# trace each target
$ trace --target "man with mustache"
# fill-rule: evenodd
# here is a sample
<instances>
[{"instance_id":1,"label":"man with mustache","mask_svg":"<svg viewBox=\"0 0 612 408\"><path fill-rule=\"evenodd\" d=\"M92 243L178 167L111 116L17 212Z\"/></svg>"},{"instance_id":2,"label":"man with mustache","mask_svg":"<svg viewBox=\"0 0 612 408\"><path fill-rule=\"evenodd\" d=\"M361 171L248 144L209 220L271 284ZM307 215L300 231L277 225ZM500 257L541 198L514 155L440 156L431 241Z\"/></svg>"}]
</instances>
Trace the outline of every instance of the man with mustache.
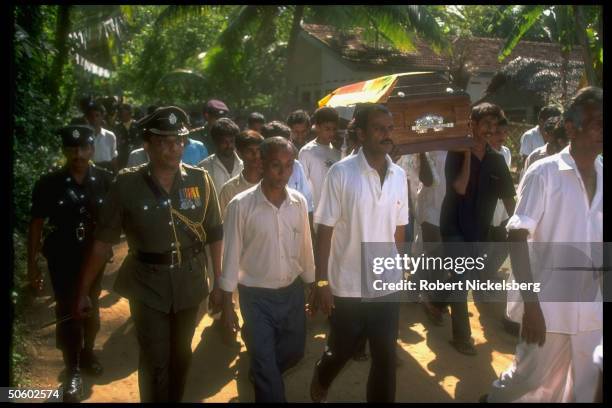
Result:
<instances>
[{"instance_id":1,"label":"man with mustache","mask_svg":"<svg viewBox=\"0 0 612 408\"><path fill-rule=\"evenodd\" d=\"M538 282L541 286L539 293L520 291L520 299L517 293L509 292L508 315L521 325L521 335L512 364L493 383L488 395L480 400L484 402L592 402L595 396L599 372L592 359L593 351L602 340L603 314L601 273L604 255L600 249L603 242L603 163L598 156L603 151L603 89L596 87L587 87L578 91L564 111L564 125L570 144L558 153L539 160L528 168L520 185L516 210L507 224L508 238L513 244L511 251L512 269L517 281L523 283ZM575 267L570 272L565 267Z\"/></svg>"},{"instance_id":2,"label":"man with mustache","mask_svg":"<svg viewBox=\"0 0 612 408\"><path fill-rule=\"evenodd\" d=\"M515 191L511 175L502 155L494 151L488 143L497 131L498 122L505 118L499 106L488 103L482 103L473 107L470 116L470 127L473 134L474 146L464 151L449 151L445 164L446 191L440 215L440 230L443 242L451 245L445 245L446 256L457 257L478 256L473 243L489 241L490 225L498 200L502 200L508 214L513 212L515 203L514 199ZM433 294L437 302L432 302L430 310L434 320L440 320L443 311L450 303L451 311L453 337L451 344L460 353L475 356L476 352L471 335L467 304L467 290ZM465 275L450 271L444 271L445 277L448 272L452 282L466 279ZM458 243L471 243L459 246Z\"/></svg>"},{"instance_id":3,"label":"man with mustache","mask_svg":"<svg viewBox=\"0 0 612 408\"><path fill-rule=\"evenodd\" d=\"M60 129L66 165L41 177L35 185L32 198L31 219L28 238L28 276L32 287L39 293L42 289L42 275L37 265L36 258L39 253L44 221L48 220L52 232L45 237L42 253L46 257L56 303L55 310L56 318L60 320L71 314L71 307L77 295L79 267L92 243L96 217L112 181L112 174L90 163L94 153L94 129L88 126L74 125ZM82 397L81 367L94 375L100 375L104 370L93 353L95 338L100 326L98 303L104 266L108 258L104 257L97 272L97 276L88 293L92 304L91 313L82 321L71 319L56 324L56 346L62 351L66 374L66 379L63 386L64 402L79 402Z\"/></svg>"},{"instance_id":4,"label":"man with mustache","mask_svg":"<svg viewBox=\"0 0 612 408\"><path fill-rule=\"evenodd\" d=\"M191 345L200 304L209 292L205 277L206 263L203 254L204 246L209 244L215 276L220 275L223 230L220 211L212 180L206 171L181 162L185 138L188 133L188 118L183 109L173 106L159 108L138 122L143 132L144 148L151 160L148 164L122 170L111 186L107 199L100 213L93 248L82 267L78 298L74 314L81 318L88 308L87 294L99 268L102 254L119 241L122 231L126 235L129 251L117 274L114 288L117 293L127 298L139 345L139 358L138 379L141 402L181 402L192 355ZM211 303L215 303L215 289L212 290ZM217 299L220 303L221 292L217 287Z\"/></svg>"},{"instance_id":5,"label":"man with mustache","mask_svg":"<svg viewBox=\"0 0 612 408\"><path fill-rule=\"evenodd\" d=\"M362 280L369 278L370 274L362 274L362 256L367 256L372 250L362 249L362 244L370 242L383 243L390 255L398 255L396 245L405 241L405 227L408 222L408 197L405 171L391 161L389 154L394 146L392 139L393 118L385 106L365 103L355 113L355 128L362 146L358 152L333 165L329 171L323 185L320 203L315 212L314 221L318 226L316 245L316 291L311 311L320 310L329 317L330 330L325 351L315 367L310 391L313 402L325 402L330 385L350 358L354 356L364 337L369 341L372 361L367 386L367 402L391 402L395 401L396 375L396 355L398 330L399 304L394 293L373 293L368 285L362 285ZM400 281L404 272L394 269L384 276L391 282Z\"/></svg>"}]
</instances>

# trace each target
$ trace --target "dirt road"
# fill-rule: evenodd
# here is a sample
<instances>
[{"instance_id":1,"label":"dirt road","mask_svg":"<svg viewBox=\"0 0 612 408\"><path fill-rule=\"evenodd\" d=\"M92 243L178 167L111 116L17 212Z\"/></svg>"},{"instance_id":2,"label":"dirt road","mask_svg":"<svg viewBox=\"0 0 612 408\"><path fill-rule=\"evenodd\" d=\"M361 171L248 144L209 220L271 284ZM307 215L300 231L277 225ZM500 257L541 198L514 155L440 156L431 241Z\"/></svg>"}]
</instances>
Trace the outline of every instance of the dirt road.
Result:
<instances>
[{"instance_id":1,"label":"dirt road","mask_svg":"<svg viewBox=\"0 0 612 408\"><path fill-rule=\"evenodd\" d=\"M397 402L476 402L481 394L485 393L496 376L510 364L516 342L515 338L504 332L501 322L491 309L491 303L482 314L474 304L470 303L471 325L478 356L466 356L458 353L447 343L451 335L450 320L446 315L444 327L437 327L429 324L420 306L416 304L401 304L398 354L401 361L397 374ZM129 318L128 302L111 291L117 270L128 248L123 244L115 249L115 260L106 269L100 301L101 327L96 343L96 352L106 371L100 378L85 377L86 402L139 402L137 374L138 350L133 324ZM193 361L184 398L184 402L248 402L254 400L254 392L247 376L249 363L246 349L239 336L240 346L232 348L222 344L218 334L210 329L211 321L202 304L201 317L192 342ZM51 291L47 283L46 294L35 300L27 315L27 322L32 331L32 345L28 351L32 362L29 369L32 386L38 388L54 388L59 386L63 367L60 351L55 348L54 327L35 329L54 319ZM285 376L286 394L288 401L309 402L309 385L314 365L324 349L327 324L321 315L309 322L305 357L301 363ZM332 386L329 395L329 402L354 402L365 401L365 388L370 362L355 362L351 361L340 374Z\"/></svg>"}]
</instances>

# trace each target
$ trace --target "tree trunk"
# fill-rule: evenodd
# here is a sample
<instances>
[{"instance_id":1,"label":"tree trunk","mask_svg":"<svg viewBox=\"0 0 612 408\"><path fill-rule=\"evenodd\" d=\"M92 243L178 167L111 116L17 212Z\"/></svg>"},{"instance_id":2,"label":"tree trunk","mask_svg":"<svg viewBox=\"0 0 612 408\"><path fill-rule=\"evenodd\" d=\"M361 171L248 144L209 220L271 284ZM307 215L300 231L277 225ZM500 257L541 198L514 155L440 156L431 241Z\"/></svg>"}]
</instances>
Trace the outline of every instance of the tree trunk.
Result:
<instances>
[{"instance_id":1,"label":"tree trunk","mask_svg":"<svg viewBox=\"0 0 612 408\"><path fill-rule=\"evenodd\" d=\"M574 5L573 7L577 28L578 28L577 33L582 50L583 58L588 85L597 85L597 79L593 65L593 57L589 46L589 42L586 33L586 23L584 17L582 6L578 6Z\"/></svg>"},{"instance_id":2,"label":"tree trunk","mask_svg":"<svg viewBox=\"0 0 612 408\"><path fill-rule=\"evenodd\" d=\"M291 106L292 106L297 97L293 89L290 88L291 73L295 63L295 50L297 39L301 29L301 25L300 24L304 14L304 5L296 5L294 11L291 30L287 46L287 59L285 67L285 98L284 96L285 102L283 105L286 109Z\"/></svg>"},{"instance_id":3,"label":"tree trunk","mask_svg":"<svg viewBox=\"0 0 612 408\"><path fill-rule=\"evenodd\" d=\"M562 50L561 53L562 58L561 69L560 76L561 74L561 80L562 92L561 97L562 103L564 107L568 100L568 88L567 77L569 62L569 52L566 50Z\"/></svg>"},{"instance_id":4,"label":"tree trunk","mask_svg":"<svg viewBox=\"0 0 612 408\"><path fill-rule=\"evenodd\" d=\"M70 30L70 6L63 5L59 7L55 35L55 46L57 53L52 64L49 80L49 89L51 97L51 105L55 107L58 100L60 87L63 76L63 68L67 60L68 54L68 37Z\"/></svg>"}]
</instances>

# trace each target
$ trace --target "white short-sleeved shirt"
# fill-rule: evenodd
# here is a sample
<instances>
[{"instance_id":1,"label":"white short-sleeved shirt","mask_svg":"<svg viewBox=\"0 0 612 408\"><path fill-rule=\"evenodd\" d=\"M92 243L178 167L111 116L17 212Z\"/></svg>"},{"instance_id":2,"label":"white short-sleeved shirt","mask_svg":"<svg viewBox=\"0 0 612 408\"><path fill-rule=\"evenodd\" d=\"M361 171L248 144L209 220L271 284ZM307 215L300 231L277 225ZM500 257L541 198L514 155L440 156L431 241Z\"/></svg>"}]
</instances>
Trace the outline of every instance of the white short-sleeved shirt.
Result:
<instances>
[{"instance_id":1,"label":"white short-sleeved shirt","mask_svg":"<svg viewBox=\"0 0 612 408\"><path fill-rule=\"evenodd\" d=\"M328 280L333 296L362 298L361 277L362 243L374 242L384 243L389 252L388 256L396 256L397 250L394 244L396 227L408 224L408 208L406 174L401 168L392 162L387 155L388 168L382 187L378 173L368 163L361 148L357 154L350 156L332 166L325 180L319 205L314 213L314 222L334 228L328 265ZM388 281L400 281L402 272L397 270L398 276L388 276Z\"/></svg>"},{"instance_id":2,"label":"white short-sleeved shirt","mask_svg":"<svg viewBox=\"0 0 612 408\"><path fill-rule=\"evenodd\" d=\"M428 153L428 157L430 161L433 176L433 182L431 186L421 186L417 196L417 220L419 224L426 222L435 226L439 226L441 208L446 192L446 180L444 171L447 151L433 151Z\"/></svg>"},{"instance_id":3,"label":"white short-sleeved shirt","mask_svg":"<svg viewBox=\"0 0 612 408\"><path fill-rule=\"evenodd\" d=\"M597 188L592 202L588 203L586 191L575 162L570 154L568 146L559 153L540 160L530 166L519 186L516 210L507 225L507 229L524 229L529 231L529 243L566 243L562 246L547 247L546 251L530 249L530 260L534 281L542 283L541 291L538 295L548 332L574 334L578 332L601 329L603 309L601 301L585 302L547 302L541 300L550 299L559 300L559 293L576 294L576 288L598 294L596 299L602 299L598 284L590 273L566 271L568 267L584 268L584 259L588 257L595 267L601 267L603 258L597 252L603 241L603 163L599 160L593 161L597 177ZM518 291L509 291L508 296L508 315L515 321L520 322L523 314L523 305ZM594 246L587 243L599 243Z\"/></svg>"},{"instance_id":4,"label":"white short-sleeved shirt","mask_svg":"<svg viewBox=\"0 0 612 408\"><path fill-rule=\"evenodd\" d=\"M116 137L113 132L103 128L101 128L101 132L95 135L94 140L94 145L95 151L92 159L95 163L102 162L109 162L118 156L117 147Z\"/></svg>"},{"instance_id":5,"label":"white short-sleeved shirt","mask_svg":"<svg viewBox=\"0 0 612 408\"><path fill-rule=\"evenodd\" d=\"M224 252L221 275L219 279L220 289L232 293L240 282L243 286L276 289L289 286L299 275L305 283L314 282L315 276L314 260L306 200L300 193L290 188L286 188L286 198L279 208L270 203L262 191L260 183L240 193L231 200L227 207L223 226L224 230Z\"/></svg>"},{"instance_id":6,"label":"white short-sleeved shirt","mask_svg":"<svg viewBox=\"0 0 612 408\"><path fill-rule=\"evenodd\" d=\"M234 163L232 172L230 174L227 170L216 154L214 154L201 161L197 166L207 170L213 181L217 197L222 187L227 181L236 176L243 170L243 162L234 151Z\"/></svg>"},{"instance_id":7,"label":"white short-sleeved shirt","mask_svg":"<svg viewBox=\"0 0 612 408\"><path fill-rule=\"evenodd\" d=\"M314 207L316 211L321 194L321 191L325 177L329 169L332 165L340 160L340 152L332 147L331 143L327 145L320 144L314 139L302 147L299 153L298 158L303 167L305 175L310 185L310 189L312 194Z\"/></svg>"},{"instance_id":8,"label":"white short-sleeved shirt","mask_svg":"<svg viewBox=\"0 0 612 408\"><path fill-rule=\"evenodd\" d=\"M493 226L499 226L501 223L503 221L509 217L502 200L498 200L492 219L491 224ZM510 169L511 163L511 153L510 149L505 146L501 146L499 153L503 155L506 164L509 170Z\"/></svg>"},{"instance_id":9,"label":"white short-sleeved shirt","mask_svg":"<svg viewBox=\"0 0 612 408\"><path fill-rule=\"evenodd\" d=\"M538 126L533 127L535 128L530 129L524 133L521 137L520 155L527 156L532 152L539 147L543 146L545 143Z\"/></svg>"}]
</instances>

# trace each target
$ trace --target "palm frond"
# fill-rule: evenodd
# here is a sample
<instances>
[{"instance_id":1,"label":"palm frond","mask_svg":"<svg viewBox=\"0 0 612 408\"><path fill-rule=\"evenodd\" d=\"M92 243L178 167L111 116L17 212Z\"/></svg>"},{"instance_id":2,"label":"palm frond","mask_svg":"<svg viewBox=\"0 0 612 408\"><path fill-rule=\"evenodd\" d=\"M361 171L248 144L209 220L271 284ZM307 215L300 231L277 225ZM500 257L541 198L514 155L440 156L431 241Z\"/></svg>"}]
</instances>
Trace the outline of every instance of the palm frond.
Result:
<instances>
[{"instance_id":1,"label":"palm frond","mask_svg":"<svg viewBox=\"0 0 612 408\"><path fill-rule=\"evenodd\" d=\"M206 5L168 5L158 16L154 24L156 28L166 28L171 25L191 18L200 17L205 17L210 13L211 13L214 6Z\"/></svg>"},{"instance_id":2,"label":"palm frond","mask_svg":"<svg viewBox=\"0 0 612 408\"><path fill-rule=\"evenodd\" d=\"M543 13L547 6L541 5L529 5L527 6L517 6L519 9L517 14L519 21L515 22L514 28L505 43L499 54L498 59L501 63L506 57L508 57L516 45L528 30L542 17Z\"/></svg>"}]
</instances>

